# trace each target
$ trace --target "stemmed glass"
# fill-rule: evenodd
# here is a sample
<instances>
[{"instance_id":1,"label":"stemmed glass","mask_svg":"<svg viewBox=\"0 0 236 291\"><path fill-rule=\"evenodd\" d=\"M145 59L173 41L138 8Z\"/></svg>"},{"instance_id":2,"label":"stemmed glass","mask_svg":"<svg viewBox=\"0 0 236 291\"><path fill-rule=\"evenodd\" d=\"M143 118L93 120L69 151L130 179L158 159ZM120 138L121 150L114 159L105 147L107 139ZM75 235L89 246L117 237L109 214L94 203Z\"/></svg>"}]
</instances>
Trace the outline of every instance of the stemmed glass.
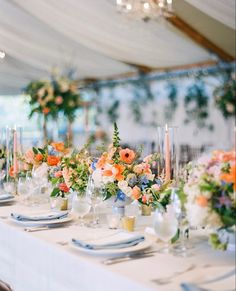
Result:
<instances>
[{"instance_id":1,"label":"stemmed glass","mask_svg":"<svg viewBox=\"0 0 236 291\"><path fill-rule=\"evenodd\" d=\"M0 193L2 190L3 186L3 182L6 175L6 171L2 169L0 169Z\"/></svg>"},{"instance_id":2,"label":"stemmed glass","mask_svg":"<svg viewBox=\"0 0 236 291\"><path fill-rule=\"evenodd\" d=\"M175 216L173 206L169 205L167 205L166 210L164 208L158 209L155 211L154 222L154 229L156 234L165 244L164 248L159 251L162 253L170 253L170 249L169 244L171 239L173 238L177 231L178 227L178 222Z\"/></svg>"},{"instance_id":3,"label":"stemmed glass","mask_svg":"<svg viewBox=\"0 0 236 291\"><path fill-rule=\"evenodd\" d=\"M93 219L91 224L89 226L94 228L98 227L99 220L98 220L96 212L96 207L102 202L104 195L104 189L103 185L97 185L94 181L92 177L93 176L90 176L88 182L86 193L87 200L91 207L93 212Z\"/></svg>"},{"instance_id":4,"label":"stemmed glass","mask_svg":"<svg viewBox=\"0 0 236 291\"><path fill-rule=\"evenodd\" d=\"M171 199L171 203L174 209L175 215L178 221L179 235L179 241L174 248L174 254L178 256L186 257L189 255L185 241L186 230L187 231L189 227L189 224L186 215L186 211L184 206L181 202L177 192L180 189L176 188L172 189Z\"/></svg>"},{"instance_id":5,"label":"stemmed glass","mask_svg":"<svg viewBox=\"0 0 236 291\"><path fill-rule=\"evenodd\" d=\"M89 213L91 206L88 201L88 198L87 198L85 193L83 192L75 192L73 193L72 204L72 211L79 215L78 216L78 217L80 221L79 225L82 226L84 226L84 216Z\"/></svg>"}]
</instances>

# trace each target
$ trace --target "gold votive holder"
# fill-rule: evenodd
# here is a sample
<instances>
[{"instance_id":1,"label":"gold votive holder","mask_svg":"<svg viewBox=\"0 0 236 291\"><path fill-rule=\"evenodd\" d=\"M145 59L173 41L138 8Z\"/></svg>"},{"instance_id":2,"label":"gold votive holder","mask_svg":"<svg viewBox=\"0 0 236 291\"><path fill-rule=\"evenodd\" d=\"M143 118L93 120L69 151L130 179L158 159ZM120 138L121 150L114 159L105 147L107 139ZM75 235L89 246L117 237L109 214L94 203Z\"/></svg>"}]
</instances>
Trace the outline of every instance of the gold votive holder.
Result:
<instances>
[{"instance_id":1,"label":"gold votive holder","mask_svg":"<svg viewBox=\"0 0 236 291\"><path fill-rule=\"evenodd\" d=\"M134 231L135 225L135 216L123 216L121 220L123 229L130 232Z\"/></svg>"},{"instance_id":2,"label":"gold votive holder","mask_svg":"<svg viewBox=\"0 0 236 291\"><path fill-rule=\"evenodd\" d=\"M152 207L150 203L150 205L146 205L145 204L141 205L141 215L146 216L150 216L151 215Z\"/></svg>"}]
</instances>

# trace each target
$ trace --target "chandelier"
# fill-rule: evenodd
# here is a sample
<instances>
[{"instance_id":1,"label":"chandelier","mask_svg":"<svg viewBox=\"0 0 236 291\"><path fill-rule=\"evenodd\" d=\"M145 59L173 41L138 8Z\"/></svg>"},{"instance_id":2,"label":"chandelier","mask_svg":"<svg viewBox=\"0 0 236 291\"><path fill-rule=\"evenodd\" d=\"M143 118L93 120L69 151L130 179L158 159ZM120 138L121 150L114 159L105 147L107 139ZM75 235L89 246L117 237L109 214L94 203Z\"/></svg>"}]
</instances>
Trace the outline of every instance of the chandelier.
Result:
<instances>
[{"instance_id":1,"label":"chandelier","mask_svg":"<svg viewBox=\"0 0 236 291\"><path fill-rule=\"evenodd\" d=\"M140 18L145 21L149 21L150 19L167 18L172 16L173 14L172 4L173 0L116 0L116 3L118 12L126 14L132 17L140 19Z\"/></svg>"}]
</instances>

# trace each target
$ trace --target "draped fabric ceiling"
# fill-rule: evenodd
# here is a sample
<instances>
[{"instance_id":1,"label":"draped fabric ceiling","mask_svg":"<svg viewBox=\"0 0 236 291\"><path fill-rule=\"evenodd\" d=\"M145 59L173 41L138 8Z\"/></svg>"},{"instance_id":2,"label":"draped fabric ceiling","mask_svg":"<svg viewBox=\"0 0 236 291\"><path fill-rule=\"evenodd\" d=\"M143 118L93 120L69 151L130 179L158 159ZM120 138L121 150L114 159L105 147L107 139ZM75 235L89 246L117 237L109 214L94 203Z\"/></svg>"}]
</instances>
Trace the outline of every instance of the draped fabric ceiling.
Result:
<instances>
[{"instance_id":1,"label":"draped fabric ceiling","mask_svg":"<svg viewBox=\"0 0 236 291\"><path fill-rule=\"evenodd\" d=\"M212 60L212 54L194 42L182 32L169 23L164 24L156 21L145 22L129 18L116 12L115 0L0 0L0 50L6 51L6 57L0 61L0 94L17 94L30 80L48 77L55 66L62 70L73 68L76 72L76 77L80 79L87 78L94 78L103 79L137 71L137 69L133 64L150 67L154 69L169 68ZM234 56L235 10L235 0L174 0L175 13L193 27L226 52Z\"/></svg>"}]
</instances>

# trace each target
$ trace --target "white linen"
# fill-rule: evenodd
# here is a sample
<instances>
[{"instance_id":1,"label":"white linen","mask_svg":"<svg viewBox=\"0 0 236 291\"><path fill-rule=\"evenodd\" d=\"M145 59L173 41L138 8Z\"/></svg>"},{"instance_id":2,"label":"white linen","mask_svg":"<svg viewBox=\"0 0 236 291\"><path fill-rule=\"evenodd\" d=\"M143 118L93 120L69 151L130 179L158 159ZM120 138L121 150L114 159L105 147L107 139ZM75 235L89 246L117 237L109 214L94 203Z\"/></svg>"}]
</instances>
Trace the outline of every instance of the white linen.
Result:
<instances>
[{"instance_id":1,"label":"white linen","mask_svg":"<svg viewBox=\"0 0 236 291\"><path fill-rule=\"evenodd\" d=\"M213 266L234 266L234 257L232 252L218 252L211 250L206 240L202 242L202 237L196 237L196 246L194 250L196 255L188 258L182 258L161 254L155 254L155 256L143 259L131 261L110 266L101 265L101 258L80 253L68 245L61 246L58 242L70 241L72 237L79 237L86 240L102 237L117 233L117 230L102 229L86 229L75 226L58 229L53 229L37 232L30 233L24 232L23 228L14 224L9 220L0 218L0 278L4 281L9 282L15 291L66 291L89 290L104 291L109 290L120 290L124 291L133 290L139 291L156 290L180 290L180 283L178 279L174 280L172 285L157 286L152 280L156 278L169 276L177 271L186 270L190 265L195 264L201 266L207 263ZM17 204L0 208L1 216L8 215L12 212L25 212L27 208ZM192 277L197 276L200 269L192 270ZM186 282L188 278L187 274L181 277L181 282ZM36 210L32 209L32 213Z\"/></svg>"},{"instance_id":2,"label":"white linen","mask_svg":"<svg viewBox=\"0 0 236 291\"><path fill-rule=\"evenodd\" d=\"M223 0L186 0L188 3L194 6L206 14L221 22L227 26L233 29L235 29L236 28L235 23L235 0L227 0L221 1Z\"/></svg>"}]
</instances>

